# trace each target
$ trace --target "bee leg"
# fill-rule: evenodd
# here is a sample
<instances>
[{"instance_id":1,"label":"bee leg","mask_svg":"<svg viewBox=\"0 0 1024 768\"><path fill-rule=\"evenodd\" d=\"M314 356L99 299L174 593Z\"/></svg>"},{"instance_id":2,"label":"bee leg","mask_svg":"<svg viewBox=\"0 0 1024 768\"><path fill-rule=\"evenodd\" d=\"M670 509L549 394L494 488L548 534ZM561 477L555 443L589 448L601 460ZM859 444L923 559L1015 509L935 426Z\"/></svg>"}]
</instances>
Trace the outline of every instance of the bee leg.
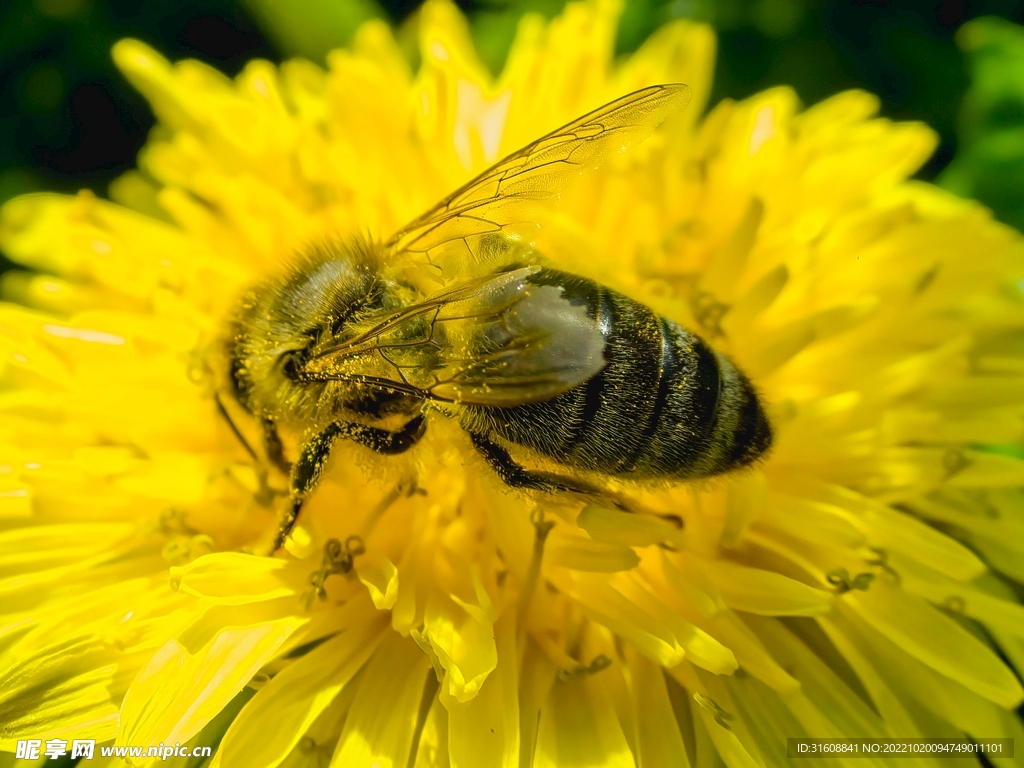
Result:
<instances>
[{"instance_id":1,"label":"bee leg","mask_svg":"<svg viewBox=\"0 0 1024 768\"><path fill-rule=\"evenodd\" d=\"M234 435L246 451L255 461L259 461L258 456L248 441L243 435L227 410L221 398L219 393L214 393L214 399L218 413L226 422Z\"/></svg>"},{"instance_id":2,"label":"bee leg","mask_svg":"<svg viewBox=\"0 0 1024 768\"><path fill-rule=\"evenodd\" d=\"M527 469L516 463L506 449L492 441L488 435L477 433L469 433L474 446L504 483L512 488L535 490L549 493L556 492L574 493L588 498L606 503L612 503L616 508L631 512L636 510L617 495L585 482L547 472Z\"/></svg>"},{"instance_id":3,"label":"bee leg","mask_svg":"<svg viewBox=\"0 0 1024 768\"><path fill-rule=\"evenodd\" d=\"M267 459L287 475L291 470L291 465L284 456L284 448L274 421L266 416L259 420Z\"/></svg>"},{"instance_id":4,"label":"bee leg","mask_svg":"<svg viewBox=\"0 0 1024 768\"><path fill-rule=\"evenodd\" d=\"M406 451L418 442L425 432L425 418L421 415L412 419L401 429L394 432L361 424L348 422L334 422L307 440L301 448L299 456L291 471L290 505L282 519L275 537L271 554L279 549L292 530L306 498L319 484L333 445L339 439L349 439L380 454L393 455Z\"/></svg>"},{"instance_id":5,"label":"bee leg","mask_svg":"<svg viewBox=\"0 0 1024 768\"><path fill-rule=\"evenodd\" d=\"M259 486L258 491L253 495L258 504L267 504L272 500L275 494L270 487L267 469L250 443L242 433L228 411L219 393L215 393L214 398L218 412L227 423L236 438L253 460ZM286 474L288 469L283 469Z\"/></svg>"}]
</instances>

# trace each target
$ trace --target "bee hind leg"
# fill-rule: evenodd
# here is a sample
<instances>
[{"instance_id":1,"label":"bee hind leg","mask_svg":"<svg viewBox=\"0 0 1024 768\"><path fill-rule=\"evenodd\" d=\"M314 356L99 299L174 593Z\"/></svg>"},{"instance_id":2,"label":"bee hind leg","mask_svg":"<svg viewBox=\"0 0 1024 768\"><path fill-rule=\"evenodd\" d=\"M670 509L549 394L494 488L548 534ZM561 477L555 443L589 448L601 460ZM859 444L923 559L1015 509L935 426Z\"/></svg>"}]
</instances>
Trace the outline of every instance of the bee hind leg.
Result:
<instances>
[{"instance_id":1,"label":"bee hind leg","mask_svg":"<svg viewBox=\"0 0 1024 768\"><path fill-rule=\"evenodd\" d=\"M527 469L516 462L505 448L492 441L488 435L479 433L470 432L470 437L475 448L505 484L515 489L535 490L548 493L572 493L597 502L612 504L615 508L629 512L638 511L634 505L617 494L586 482L543 471Z\"/></svg>"},{"instance_id":2,"label":"bee hind leg","mask_svg":"<svg viewBox=\"0 0 1024 768\"><path fill-rule=\"evenodd\" d=\"M391 455L402 453L416 444L425 432L425 418L421 415L412 419L399 430L394 432L353 422L333 422L322 431L312 436L302 445L298 459L292 467L290 483L290 503L280 522L271 551L271 555L281 547L294 526L305 500L320 482L332 448L337 440L346 439L353 441L380 454Z\"/></svg>"}]
</instances>

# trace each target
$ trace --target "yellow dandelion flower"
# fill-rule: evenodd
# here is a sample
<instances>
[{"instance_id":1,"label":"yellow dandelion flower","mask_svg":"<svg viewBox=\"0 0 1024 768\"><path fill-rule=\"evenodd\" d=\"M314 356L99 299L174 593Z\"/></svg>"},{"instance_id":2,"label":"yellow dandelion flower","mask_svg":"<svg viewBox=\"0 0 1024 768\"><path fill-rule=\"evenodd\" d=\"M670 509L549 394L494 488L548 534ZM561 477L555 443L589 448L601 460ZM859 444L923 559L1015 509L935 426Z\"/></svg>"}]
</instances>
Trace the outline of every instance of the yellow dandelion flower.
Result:
<instances>
[{"instance_id":1,"label":"yellow dandelion flower","mask_svg":"<svg viewBox=\"0 0 1024 768\"><path fill-rule=\"evenodd\" d=\"M574 3L550 23L526 16L500 77L481 67L457 9L435 0L421 9L420 69L411 72L387 26L371 21L321 69L305 61L250 63L234 81L193 60L172 64L139 42L123 41L113 51L118 66L151 103L159 122L133 171L111 186L111 201L37 193L3 206L0 247L29 271L5 276L0 331L0 748L13 753L20 739L95 739L99 744L213 746L212 766L767 766L784 764L788 737L1024 737L1014 711L1023 693L1012 667L1024 670L1024 462L1017 451L1024 415L1023 241L978 206L908 179L935 147L928 127L876 119L877 100L849 91L803 111L786 87L704 112L715 42L704 25L669 23L626 60L613 61L616 3ZM768 407L776 438L770 455L750 469L692 484L614 487L656 514L631 514L567 494L525 494L504 487L454 421L434 412L417 448L388 459L342 440L287 544L274 558L252 552L273 533L282 503L280 473L252 457L216 404L208 354L242 292L311 244L362 234L384 238L499 158L596 107L653 83L689 83L694 102L640 144L570 188L546 216L535 245L555 266L612 287L701 334L751 376Z\"/></svg>"}]
</instances>

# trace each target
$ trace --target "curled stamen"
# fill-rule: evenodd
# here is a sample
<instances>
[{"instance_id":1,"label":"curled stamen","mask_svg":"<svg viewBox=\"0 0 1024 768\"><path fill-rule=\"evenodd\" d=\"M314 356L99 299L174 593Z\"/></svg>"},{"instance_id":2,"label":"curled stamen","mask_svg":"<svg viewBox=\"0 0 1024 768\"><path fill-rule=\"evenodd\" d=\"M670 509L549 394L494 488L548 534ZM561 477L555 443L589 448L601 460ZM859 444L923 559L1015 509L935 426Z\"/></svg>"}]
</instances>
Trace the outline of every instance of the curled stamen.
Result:
<instances>
[{"instance_id":1,"label":"curled stamen","mask_svg":"<svg viewBox=\"0 0 1024 768\"><path fill-rule=\"evenodd\" d=\"M721 322L730 309L729 305L722 302L711 293L698 289L691 298L691 310L697 323L712 337L724 336L721 326Z\"/></svg>"},{"instance_id":2,"label":"curled stamen","mask_svg":"<svg viewBox=\"0 0 1024 768\"><path fill-rule=\"evenodd\" d=\"M268 683L272 677L265 672L257 672L250 680L247 685L251 689L258 690Z\"/></svg>"},{"instance_id":3,"label":"curled stamen","mask_svg":"<svg viewBox=\"0 0 1024 768\"><path fill-rule=\"evenodd\" d=\"M848 570L844 567L839 567L827 573L826 578L829 584L835 587L838 594L842 594L851 590L866 591L875 578L875 574L868 572L859 573L851 579Z\"/></svg>"},{"instance_id":4,"label":"curled stamen","mask_svg":"<svg viewBox=\"0 0 1024 768\"><path fill-rule=\"evenodd\" d=\"M900 574L890 566L888 560L888 551L882 548L874 547L869 547L870 551L876 555L876 558L867 560L867 564L878 568L884 573L890 576L898 584L901 580Z\"/></svg>"},{"instance_id":5,"label":"curled stamen","mask_svg":"<svg viewBox=\"0 0 1024 768\"><path fill-rule=\"evenodd\" d=\"M365 554L365 544L362 538L356 535L351 535L345 541L345 548L350 557L353 558Z\"/></svg>"},{"instance_id":6,"label":"curled stamen","mask_svg":"<svg viewBox=\"0 0 1024 768\"><path fill-rule=\"evenodd\" d=\"M682 517L676 514L662 514L657 516L677 529L682 530L685 526L685 522Z\"/></svg>"},{"instance_id":7,"label":"curled stamen","mask_svg":"<svg viewBox=\"0 0 1024 768\"><path fill-rule=\"evenodd\" d=\"M413 477L401 481L398 486L400 493L404 493L405 497L410 497L414 495L425 496L427 495L427 490L419 486L417 478Z\"/></svg>"},{"instance_id":8,"label":"curled stamen","mask_svg":"<svg viewBox=\"0 0 1024 768\"><path fill-rule=\"evenodd\" d=\"M323 548L323 566L325 570L331 570L335 572L345 564L346 560L351 561L346 548L339 539L331 538L326 541Z\"/></svg>"},{"instance_id":9,"label":"curled stamen","mask_svg":"<svg viewBox=\"0 0 1024 768\"><path fill-rule=\"evenodd\" d=\"M950 613L959 614L963 614L966 608L966 604L964 599L957 595L948 595L943 603L943 608Z\"/></svg>"},{"instance_id":10,"label":"curled stamen","mask_svg":"<svg viewBox=\"0 0 1024 768\"><path fill-rule=\"evenodd\" d=\"M875 574L866 572L863 572L856 575L850 583L850 588L855 590L866 591L875 578Z\"/></svg>"},{"instance_id":11,"label":"curled stamen","mask_svg":"<svg viewBox=\"0 0 1024 768\"><path fill-rule=\"evenodd\" d=\"M318 597L322 600L326 598L325 582L329 576L337 574L349 575L353 570L355 557L365 554L365 544L363 538L357 535L350 535L344 542L335 538L331 538L325 541L323 549L322 567L310 574L309 581L314 590L304 596L304 603L307 610L311 607L313 600Z\"/></svg>"},{"instance_id":12,"label":"curled stamen","mask_svg":"<svg viewBox=\"0 0 1024 768\"><path fill-rule=\"evenodd\" d=\"M162 550L162 556L171 565L180 566L192 561L201 555L215 550L215 543L211 536L204 534L197 534L187 538L177 536L166 543Z\"/></svg>"},{"instance_id":13,"label":"curled stamen","mask_svg":"<svg viewBox=\"0 0 1024 768\"><path fill-rule=\"evenodd\" d=\"M946 473L947 480L956 475L968 467L972 463L971 459L966 456L962 450L952 449L946 451L942 459L943 467Z\"/></svg>"},{"instance_id":14,"label":"curled stamen","mask_svg":"<svg viewBox=\"0 0 1024 768\"><path fill-rule=\"evenodd\" d=\"M187 524L187 514L185 511L175 507L168 507L161 511L158 524L160 532L166 535L179 534L195 535L199 531Z\"/></svg>"},{"instance_id":15,"label":"curled stamen","mask_svg":"<svg viewBox=\"0 0 1024 768\"><path fill-rule=\"evenodd\" d=\"M732 730L727 721L736 719L734 715L725 710L712 699L698 692L694 692L693 698L702 708L711 713L716 723L727 730Z\"/></svg>"},{"instance_id":16,"label":"curled stamen","mask_svg":"<svg viewBox=\"0 0 1024 768\"><path fill-rule=\"evenodd\" d=\"M849 590L849 573L847 569L843 567L839 567L830 571L826 575L826 579L829 584L838 588L841 593Z\"/></svg>"},{"instance_id":17,"label":"curled stamen","mask_svg":"<svg viewBox=\"0 0 1024 768\"><path fill-rule=\"evenodd\" d=\"M384 495L370 512L363 526L363 534L368 533L391 506L400 498L404 497L408 498L414 495L426 495L426 491L418 486L416 478L412 477L403 479Z\"/></svg>"},{"instance_id":18,"label":"curled stamen","mask_svg":"<svg viewBox=\"0 0 1024 768\"><path fill-rule=\"evenodd\" d=\"M559 670L558 675L560 680L565 681L595 674L611 666L612 660L604 654L599 654L592 659L590 663L586 665L580 664L572 668Z\"/></svg>"},{"instance_id":19,"label":"curled stamen","mask_svg":"<svg viewBox=\"0 0 1024 768\"><path fill-rule=\"evenodd\" d=\"M177 566L182 565L188 562L188 543L180 539L168 541L164 546L161 553L164 560L169 564L173 566Z\"/></svg>"}]
</instances>

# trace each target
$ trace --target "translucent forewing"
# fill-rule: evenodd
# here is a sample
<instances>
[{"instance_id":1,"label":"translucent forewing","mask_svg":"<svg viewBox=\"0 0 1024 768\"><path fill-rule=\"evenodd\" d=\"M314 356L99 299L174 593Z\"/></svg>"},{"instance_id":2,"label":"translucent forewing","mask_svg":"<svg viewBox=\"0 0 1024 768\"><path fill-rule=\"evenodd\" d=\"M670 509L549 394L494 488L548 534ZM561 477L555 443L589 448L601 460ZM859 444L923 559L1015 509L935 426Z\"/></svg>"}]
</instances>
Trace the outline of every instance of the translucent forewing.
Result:
<instances>
[{"instance_id":1,"label":"translucent forewing","mask_svg":"<svg viewBox=\"0 0 1024 768\"><path fill-rule=\"evenodd\" d=\"M497 407L508 407L547 400L592 378L604 365L604 337L584 308L566 301L559 287L530 285L528 278L540 268L529 267L502 274L468 281L423 301L356 326L345 340L322 340L302 367L302 375L310 380L336 380L361 382L405 392L429 399Z\"/></svg>"},{"instance_id":2,"label":"translucent forewing","mask_svg":"<svg viewBox=\"0 0 1024 768\"><path fill-rule=\"evenodd\" d=\"M557 195L573 178L594 167L607 155L624 150L646 138L669 114L686 106L690 99L690 89L683 83L651 86L626 95L544 136L498 162L393 235L385 245L389 253L398 258L410 257L416 263L429 265L439 278L446 282L475 272L482 262L487 262L487 238L516 230L516 225L535 224L539 204Z\"/></svg>"}]
</instances>

